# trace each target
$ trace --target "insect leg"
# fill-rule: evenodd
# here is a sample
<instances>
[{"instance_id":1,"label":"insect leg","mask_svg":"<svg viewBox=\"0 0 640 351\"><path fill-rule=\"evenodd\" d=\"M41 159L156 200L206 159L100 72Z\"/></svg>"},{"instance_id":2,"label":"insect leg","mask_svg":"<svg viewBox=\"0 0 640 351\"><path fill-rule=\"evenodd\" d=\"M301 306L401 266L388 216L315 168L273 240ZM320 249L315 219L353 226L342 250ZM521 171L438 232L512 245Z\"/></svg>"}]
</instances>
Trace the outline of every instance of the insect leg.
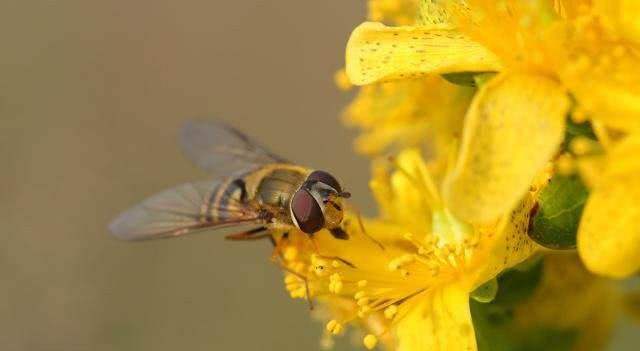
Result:
<instances>
[{"instance_id":1,"label":"insect leg","mask_svg":"<svg viewBox=\"0 0 640 351\"><path fill-rule=\"evenodd\" d=\"M271 257L271 261L276 261L278 257L279 258L281 259L283 258L282 251L282 243L284 243L288 238L288 233L284 233L281 238L280 240L276 241L272 236L270 240L274 247Z\"/></svg>"},{"instance_id":2,"label":"insect leg","mask_svg":"<svg viewBox=\"0 0 640 351\"><path fill-rule=\"evenodd\" d=\"M280 267L284 270L298 278L303 281L305 288L305 293L306 297L309 307L310 310L313 310L314 308L313 302L310 295L310 291L309 287L308 280L306 277L299 273L294 271L285 265L281 257L278 256L279 260L276 260Z\"/></svg>"}]
</instances>

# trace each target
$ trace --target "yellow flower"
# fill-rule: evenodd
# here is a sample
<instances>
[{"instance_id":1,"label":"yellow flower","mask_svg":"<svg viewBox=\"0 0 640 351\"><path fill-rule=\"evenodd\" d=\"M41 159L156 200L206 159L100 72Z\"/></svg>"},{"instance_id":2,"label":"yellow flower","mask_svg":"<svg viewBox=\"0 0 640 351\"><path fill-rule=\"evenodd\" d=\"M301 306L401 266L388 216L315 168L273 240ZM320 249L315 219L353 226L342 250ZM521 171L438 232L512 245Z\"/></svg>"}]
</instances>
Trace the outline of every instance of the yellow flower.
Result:
<instances>
[{"instance_id":1,"label":"yellow flower","mask_svg":"<svg viewBox=\"0 0 640 351\"><path fill-rule=\"evenodd\" d=\"M490 222L513 207L527 190L532 180L557 153L565 134L565 119L568 114L577 122L590 119L601 143L606 146L612 141L603 137L610 133L635 133L640 127L640 21L633 14L639 2L624 0L606 1L554 0L523 1L515 0L495 1L472 0L441 2L425 1L421 9L423 19L419 25L392 27L367 21L354 30L347 46L346 72L352 82L359 85L456 72L499 72L496 76L479 88L465 117L458 159L443 188L444 202L459 219L475 222ZM626 276L640 269L640 249L634 227L640 214L635 203L640 191L632 171L623 176L606 175L594 185L578 234L578 248L587 266L595 272L618 277ZM631 162L633 156L608 156L609 174Z\"/></svg>"},{"instance_id":2,"label":"yellow flower","mask_svg":"<svg viewBox=\"0 0 640 351\"><path fill-rule=\"evenodd\" d=\"M341 334L348 323L362 326L368 333L363 339L363 344L370 349L378 342L398 350L476 350L475 336L469 308L469 295L476 287L493 278L503 270L521 262L532 255L536 247L526 234L530 211L535 201L537 189L532 189L513 212L490 224L479 225L458 220L443 204L438 188L443 172L439 165L426 164L416 149L407 149L397 156L393 172L378 164L371 187L381 206L380 218L365 220L363 224L352 213L346 217L345 229L349 234L349 240L336 240L323 231L314 236L315 244L299 232L278 241L287 271L292 272L284 278L292 297L305 298L307 289L300 277L304 277L308 283L310 296L320 301L331 319L326 326L327 334ZM543 185L548 178L545 174L539 181Z\"/></svg>"},{"instance_id":3,"label":"yellow flower","mask_svg":"<svg viewBox=\"0 0 640 351\"><path fill-rule=\"evenodd\" d=\"M343 118L347 125L359 127L362 131L355 143L356 151L369 155L376 155L391 147L419 147L423 146L434 154L444 154L454 138L459 138L463 117L474 90L454 85L437 76L432 76L419 79L375 84L362 87L354 100L345 110Z\"/></svg>"},{"instance_id":4,"label":"yellow flower","mask_svg":"<svg viewBox=\"0 0 640 351\"><path fill-rule=\"evenodd\" d=\"M569 93L575 97L577 115L585 115L609 126L631 130L640 126L640 72L635 46L602 24L599 7L567 1L552 3L545 1L490 1L446 2L449 6L438 6L427 0L427 11L423 10L423 25L390 27L374 22L365 22L354 30L347 46L346 71L351 81L358 85L445 73L499 71L498 75L479 89L466 116L459 159L444 191L445 200L455 214L464 220L489 222L512 208L526 191L532 179L555 154L564 136L565 119L570 107ZM435 16L429 17L430 10Z\"/></svg>"}]
</instances>

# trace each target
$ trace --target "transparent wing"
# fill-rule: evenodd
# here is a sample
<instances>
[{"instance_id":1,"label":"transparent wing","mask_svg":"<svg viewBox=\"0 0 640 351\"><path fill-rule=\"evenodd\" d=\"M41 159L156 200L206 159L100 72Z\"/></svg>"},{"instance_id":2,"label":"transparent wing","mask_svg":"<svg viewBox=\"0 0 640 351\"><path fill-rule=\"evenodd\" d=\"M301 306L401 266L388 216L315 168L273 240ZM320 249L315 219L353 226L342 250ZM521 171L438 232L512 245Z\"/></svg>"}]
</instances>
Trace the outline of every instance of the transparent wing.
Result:
<instances>
[{"instance_id":1,"label":"transparent wing","mask_svg":"<svg viewBox=\"0 0 640 351\"><path fill-rule=\"evenodd\" d=\"M119 215L108 227L114 236L127 240L139 240L178 236L205 229L215 229L244 224L259 224L264 222L259 212L226 194L219 203L224 204L216 207L213 200L221 183L215 180L195 183L186 183L159 193L147 199Z\"/></svg>"},{"instance_id":2,"label":"transparent wing","mask_svg":"<svg viewBox=\"0 0 640 351\"><path fill-rule=\"evenodd\" d=\"M236 172L253 169L266 164L289 162L275 155L251 140L245 135L231 126L218 121L188 121L183 127L180 137L180 142L184 152L195 164L218 177L228 176Z\"/></svg>"}]
</instances>

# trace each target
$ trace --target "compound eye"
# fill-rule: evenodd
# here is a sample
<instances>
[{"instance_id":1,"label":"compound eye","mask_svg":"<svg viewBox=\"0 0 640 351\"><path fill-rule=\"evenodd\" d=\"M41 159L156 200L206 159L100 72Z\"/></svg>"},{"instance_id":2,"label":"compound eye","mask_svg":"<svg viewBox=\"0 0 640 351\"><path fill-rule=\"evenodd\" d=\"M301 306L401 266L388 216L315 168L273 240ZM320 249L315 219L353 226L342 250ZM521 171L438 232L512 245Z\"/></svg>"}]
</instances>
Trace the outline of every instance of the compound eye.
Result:
<instances>
[{"instance_id":1,"label":"compound eye","mask_svg":"<svg viewBox=\"0 0 640 351\"><path fill-rule=\"evenodd\" d=\"M301 188L294 195L291 201L291 210L299 229L308 234L311 234L316 232L323 228L325 222L322 210L314 197L305 189Z\"/></svg>"},{"instance_id":2,"label":"compound eye","mask_svg":"<svg viewBox=\"0 0 640 351\"><path fill-rule=\"evenodd\" d=\"M339 183L332 175L327 172L323 171L314 171L307 177L307 181L314 181L323 183L333 188L339 193L343 192L341 186Z\"/></svg>"}]
</instances>

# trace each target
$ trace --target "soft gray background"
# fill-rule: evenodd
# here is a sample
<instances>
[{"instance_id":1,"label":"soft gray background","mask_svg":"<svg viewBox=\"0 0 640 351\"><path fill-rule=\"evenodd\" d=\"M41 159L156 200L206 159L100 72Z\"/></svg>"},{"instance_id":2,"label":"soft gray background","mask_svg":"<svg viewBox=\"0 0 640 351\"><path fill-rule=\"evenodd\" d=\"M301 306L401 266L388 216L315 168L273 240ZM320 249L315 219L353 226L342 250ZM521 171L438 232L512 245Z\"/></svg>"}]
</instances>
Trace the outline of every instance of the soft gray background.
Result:
<instances>
[{"instance_id":1,"label":"soft gray background","mask_svg":"<svg viewBox=\"0 0 640 351\"><path fill-rule=\"evenodd\" d=\"M280 272L268 260L270 249L268 243L229 243L214 234L139 244L121 243L109 237L105 226L120 210L165 187L205 176L180 155L175 136L183 119L195 116L216 116L234 123L284 156L313 167L334 170L356 195L356 201L366 206L368 163L351 152L352 133L341 127L337 116L350 97L334 88L333 74L343 63L343 50L351 28L364 19L365 5L363 1L122 1L7 0L0 2L0 156L3 162L0 171L0 346L1 350L249 350L263 348L284 350L317 349L322 325L310 320L303 300L291 301L282 285Z\"/></svg>"}]
</instances>

